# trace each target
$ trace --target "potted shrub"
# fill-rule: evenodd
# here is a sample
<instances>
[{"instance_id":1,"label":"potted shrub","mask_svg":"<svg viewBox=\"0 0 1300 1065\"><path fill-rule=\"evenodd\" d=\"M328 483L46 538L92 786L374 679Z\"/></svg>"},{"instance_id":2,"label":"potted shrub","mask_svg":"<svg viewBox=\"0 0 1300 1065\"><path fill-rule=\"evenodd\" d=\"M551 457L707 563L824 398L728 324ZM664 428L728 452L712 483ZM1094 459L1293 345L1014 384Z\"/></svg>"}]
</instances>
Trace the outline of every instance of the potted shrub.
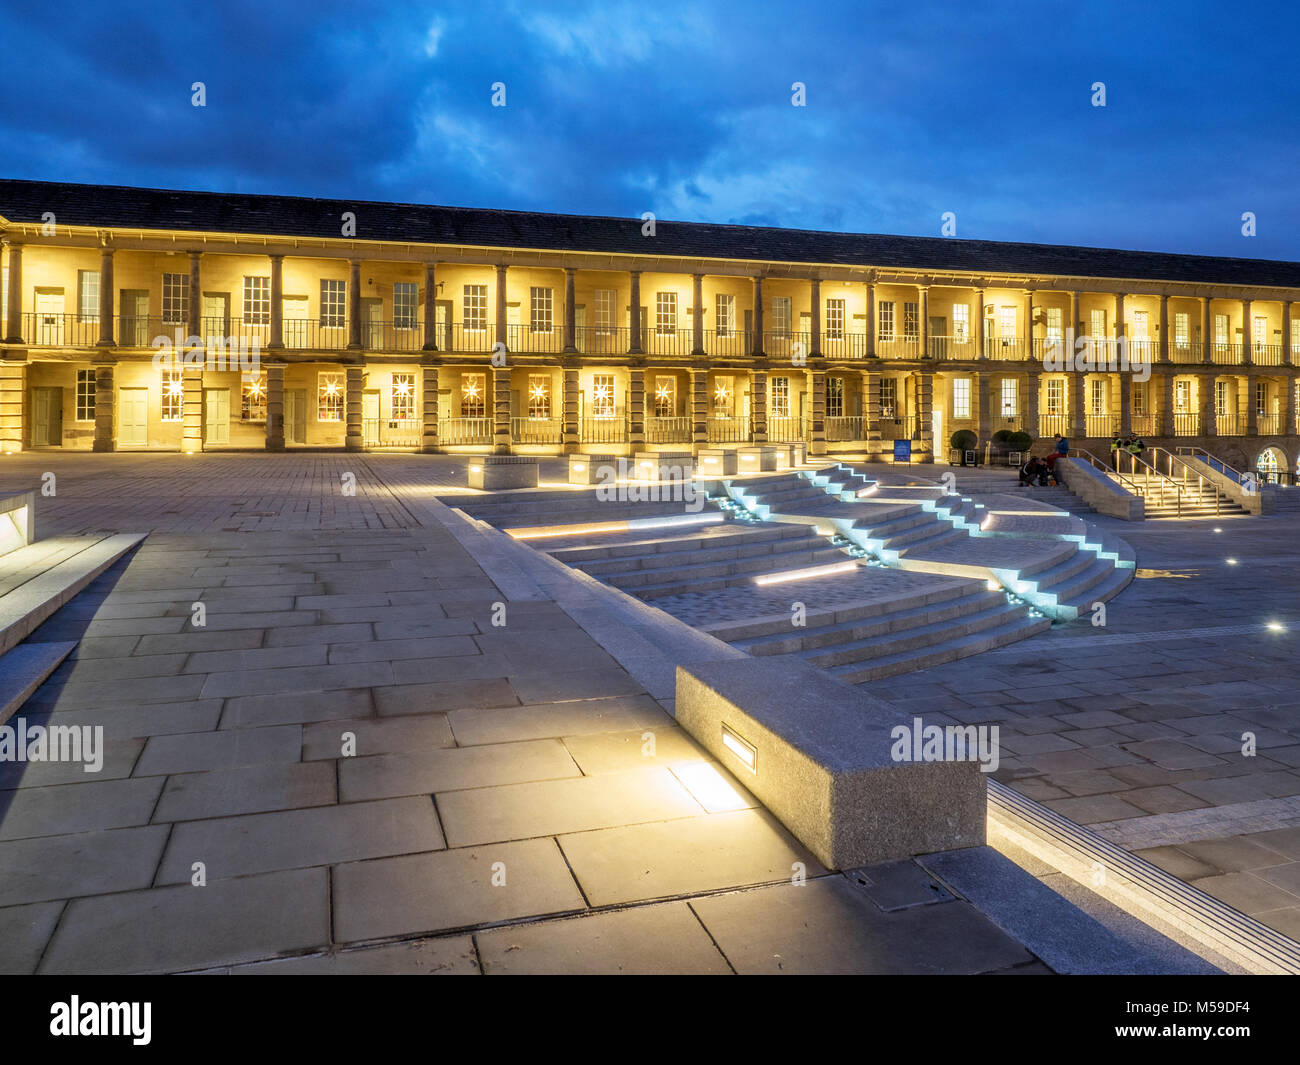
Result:
<instances>
[{"instance_id":1,"label":"potted shrub","mask_svg":"<svg viewBox=\"0 0 1300 1065\"><path fill-rule=\"evenodd\" d=\"M1022 430L1009 433L1007 461L1011 465L1021 465L1025 459L1032 446L1032 437L1026 432Z\"/></svg>"},{"instance_id":2,"label":"potted shrub","mask_svg":"<svg viewBox=\"0 0 1300 1065\"><path fill-rule=\"evenodd\" d=\"M978 465L977 436L972 430L962 429L953 433L950 439L950 465Z\"/></svg>"}]
</instances>

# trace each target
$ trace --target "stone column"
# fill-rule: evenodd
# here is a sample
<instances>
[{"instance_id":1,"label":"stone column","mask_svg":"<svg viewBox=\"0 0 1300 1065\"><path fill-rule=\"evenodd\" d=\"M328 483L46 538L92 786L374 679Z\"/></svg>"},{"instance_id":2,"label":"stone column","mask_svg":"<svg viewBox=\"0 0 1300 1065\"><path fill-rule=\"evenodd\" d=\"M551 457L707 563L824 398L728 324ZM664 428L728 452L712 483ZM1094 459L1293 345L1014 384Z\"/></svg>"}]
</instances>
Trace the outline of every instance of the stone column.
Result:
<instances>
[{"instance_id":1,"label":"stone column","mask_svg":"<svg viewBox=\"0 0 1300 1065\"><path fill-rule=\"evenodd\" d=\"M1020 331L1022 335L1019 339L1023 358L1032 359L1034 354L1032 342L1033 332L1033 290L1027 289L1024 294L1024 324Z\"/></svg>"},{"instance_id":2,"label":"stone column","mask_svg":"<svg viewBox=\"0 0 1300 1065\"><path fill-rule=\"evenodd\" d=\"M8 344L22 344L22 244L10 241L8 256L9 275L8 280L8 307L6 313L6 335L3 341Z\"/></svg>"},{"instance_id":3,"label":"stone column","mask_svg":"<svg viewBox=\"0 0 1300 1065\"><path fill-rule=\"evenodd\" d=\"M565 305L564 336L564 352L574 354L578 352L576 332L576 268L569 267L565 269Z\"/></svg>"},{"instance_id":4,"label":"stone column","mask_svg":"<svg viewBox=\"0 0 1300 1065\"><path fill-rule=\"evenodd\" d=\"M275 362L267 364L267 413L265 427L265 450L270 451L284 451L286 447L284 424L284 387L286 366L282 363Z\"/></svg>"},{"instance_id":5,"label":"stone column","mask_svg":"<svg viewBox=\"0 0 1300 1065\"><path fill-rule=\"evenodd\" d=\"M1281 302L1282 326L1282 332L1281 336L1282 346L1281 363L1288 366L1293 362L1291 353L1292 337L1292 322L1291 315L1292 301L1285 300Z\"/></svg>"},{"instance_id":6,"label":"stone column","mask_svg":"<svg viewBox=\"0 0 1300 1065\"><path fill-rule=\"evenodd\" d=\"M1244 365L1252 365L1254 360L1252 309L1252 300L1248 299L1241 300L1242 308L1242 361ZM1254 402L1252 393L1252 408Z\"/></svg>"},{"instance_id":7,"label":"stone column","mask_svg":"<svg viewBox=\"0 0 1300 1065\"><path fill-rule=\"evenodd\" d=\"M762 444L767 442L766 372L757 370L751 372L750 406L751 410L751 441L755 444Z\"/></svg>"},{"instance_id":8,"label":"stone column","mask_svg":"<svg viewBox=\"0 0 1300 1065\"><path fill-rule=\"evenodd\" d=\"M810 410L810 420L808 432L808 453L815 456L826 455L825 411L826 403L825 371L807 371L808 387L811 395Z\"/></svg>"},{"instance_id":9,"label":"stone column","mask_svg":"<svg viewBox=\"0 0 1300 1065\"><path fill-rule=\"evenodd\" d=\"M202 252L189 251L189 298L187 312L187 334L191 337L200 337L204 335L201 318L202 292L200 259Z\"/></svg>"},{"instance_id":10,"label":"stone column","mask_svg":"<svg viewBox=\"0 0 1300 1065\"><path fill-rule=\"evenodd\" d=\"M693 341L692 346L692 356L700 357L706 354L704 342L704 311L702 287L703 281L703 274L693 274L693 302L694 312L692 324Z\"/></svg>"},{"instance_id":11,"label":"stone column","mask_svg":"<svg viewBox=\"0 0 1300 1065\"><path fill-rule=\"evenodd\" d=\"M92 448L93 452L111 452L115 450L115 409L114 362L110 360L93 362L95 377L95 391L94 414L95 424Z\"/></svg>"},{"instance_id":12,"label":"stone column","mask_svg":"<svg viewBox=\"0 0 1300 1065\"><path fill-rule=\"evenodd\" d=\"M690 370L692 425L692 442L694 451L698 453L699 448L708 446L708 418L709 402L707 372L703 370Z\"/></svg>"},{"instance_id":13,"label":"stone column","mask_svg":"<svg viewBox=\"0 0 1300 1065\"><path fill-rule=\"evenodd\" d=\"M349 340L347 346L349 350L360 350L362 346L361 339L361 303L360 260L354 259L349 262L348 305L348 328Z\"/></svg>"},{"instance_id":14,"label":"stone column","mask_svg":"<svg viewBox=\"0 0 1300 1065\"><path fill-rule=\"evenodd\" d=\"M1039 373L1030 371L1025 377L1025 394L1023 407L1024 415L1024 421L1023 430L1036 442L1040 436L1039 407L1041 380Z\"/></svg>"},{"instance_id":15,"label":"stone column","mask_svg":"<svg viewBox=\"0 0 1300 1065\"><path fill-rule=\"evenodd\" d=\"M642 342L641 303L640 284L641 270L632 270L630 274L630 300L629 315L630 331L628 349L628 354L635 355L645 354Z\"/></svg>"},{"instance_id":16,"label":"stone column","mask_svg":"<svg viewBox=\"0 0 1300 1065\"><path fill-rule=\"evenodd\" d=\"M1068 373L1068 416L1067 427L1064 431L1067 436L1077 441L1085 439L1087 435L1086 374L1072 369Z\"/></svg>"},{"instance_id":17,"label":"stone column","mask_svg":"<svg viewBox=\"0 0 1300 1065\"><path fill-rule=\"evenodd\" d=\"M1199 421L1198 430L1200 436L1214 436L1217 432L1215 404L1214 396L1216 377L1212 374L1203 374L1198 376L1198 409Z\"/></svg>"},{"instance_id":18,"label":"stone column","mask_svg":"<svg viewBox=\"0 0 1300 1065\"><path fill-rule=\"evenodd\" d=\"M1247 420L1246 435L1254 437L1259 435L1258 428L1258 405L1256 399L1256 389L1259 378L1259 374L1248 374L1244 379L1246 383Z\"/></svg>"},{"instance_id":19,"label":"stone column","mask_svg":"<svg viewBox=\"0 0 1300 1065\"><path fill-rule=\"evenodd\" d=\"M821 333L821 302L820 279L813 278L811 282L811 313L810 317L811 333L807 354L812 357L818 357L822 354L820 349Z\"/></svg>"},{"instance_id":20,"label":"stone column","mask_svg":"<svg viewBox=\"0 0 1300 1065\"><path fill-rule=\"evenodd\" d=\"M1121 374L1119 378L1120 424L1120 434L1126 435L1133 430L1132 417L1132 382L1128 376Z\"/></svg>"},{"instance_id":21,"label":"stone column","mask_svg":"<svg viewBox=\"0 0 1300 1065\"><path fill-rule=\"evenodd\" d=\"M1115 296L1115 336L1117 350L1120 346L1121 339L1126 337L1125 308L1125 295L1121 293Z\"/></svg>"},{"instance_id":22,"label":"stone column","mask_svg":"<svg viewBox=\"0 0 1300 1065\"><path fill-rule=\"evenodd\" d=\"M562 391L562 446L564 454L574 453L580 450L580 427L578 421L579 399L579 369L567 367L563 370Z\"/></svg>"},{"instance_id":23,"label":"stone column","mask_svg":"<svg viewBox=\"0 0 1300 1065\"><path fill-rule=\"evenodd\" d=\"M283 282L282 277L283 255L273 254L269 256L271 265L270 284L270 316L268 350L279 350L284 348L283 337Z\"/></svg>"},{"instance_id":24,"label":"stone column","mask_svg":"<svg viewBox=\"0 0 1300 1065\"><path fill-rule=\"evenodd\" d=\"M1170 373L1161 374L1161 396L1158 423L1158 432L1160 436L1169 437L1174 437L1174 406L1173 402L1174 388L1174 374Z\"/></svg>"},{"instance_id":25,"label":"stone column","mask_svg":"<svg viewBox=\"0 0 1300 1065\"><path fill-rule=\"evenodd\" d=\"M115 302L114 277L114 251L110 248L101 250L99 336L96 346L109 349L115 346L114 313Z\"/></svg>"},{"instance_id":26,"label":"stone column","mask_svg":"<svg viewBox=\"0 0 1300 1065\"><path fill-rule=\"evenodd\" d=\"M920 357L925 358L930 357L928 311L928 285L918 285L918 331L920 347Z\"/></svg>"},{"instance_id":27,"label":"stone column","mask_svg":"<svg viewBox=\"0 0 1300 1065\"><path fill-rule=\"evenodd\" d=\"M491 371L491 382L493 405L493 453L503 455L512 453L511 443L510 420L511 415L510 372L508 368L493 367Z\"/></svg>"},{"instance_id":28,"label":"stone column","mask_svg":"<svg viewBox=\"0 0 1300 1065\"><path fill-rule=\"evenodd\" d=\"M753 305L752 318L753 332L751 352L754 357L763 357L764 349L763 279L760 275L752 278L753 292Z\"/></svg>"},{"instance_id":29,"label":"stone column","mask_svg":"<svg viewBox=\"0 0 1300 1065\"><path fill-rule=\"evenodd\" d=\"M878 454L881 444L881 428L880 424L881 412L881 375L876 372L863 372L863 377L865 437L868 443L868 452L873 455Z\"/></svg>"},{"instance_id":30,"label":"stone column","mask_svg":"<svg viewBox=\"0 0 1300 1065\"><path fill-rule=\"evenodd\" d=\"M363 399L364 371L362 366L348 366L345 371L345 449L349 451L359 451L363 449L364 442L362 418L363 410Z\"/></svg>"},{"instance_id":31,"label":"stone column","mask_svg":"<svg viewBox=\"0 0 1300 1065\"><path fill-rule=\"evenodd\" d=\"M203 418L203 365L186 362L182 368L182 414L183 418L181 447L184 453L197 453L203 450L202 428Z\"/></svg>"},{"instance_id":32,"label":"stone column","mask_svg":"<svg viewBox=\"0 0 1300 1065\"><path fill-rule=\"evenodd\" d=\"M1168 295L1161 294L1160 298L1159 327L1159 358L1161 362L1168 364L1170 360L1170 347L1168 317Z\"/></svg>"},{"instance_id":33,"label":"stone column","mask_svg":"<svg viewBox=\"0 0 1300 1065\"><path fill-rule=\"evenodd\" d=\"M436 300L437 289L436 276L436 262L428 262L425 267L424 332L422 350L429 351L438 351Z\"/></svg>"},{"instance_id":34,"label":"stone column","mask_svg":"<svg viewBox=\"0 0 1300 1065\"><path fill-rule=\"evenodd\" d=\"M1293 436L1297 433L1296 421L1297 413L1296 379L1292 377L1282 378L1282 386L1285 390L1285 394L1283 406L1283 423L1280 429L1280 435Z\"/></svg>"},{"instance_id":35,"label":"stone column","mask_svg":"<svg viewBox=\"0 0 1300 1065\"><path fill-rule=\"evenodd\" d=\"M0 357L0 453L7 454L21 452L24 446L24 420L26 389L26 358ZM13 290L11 286L11 303Z\"/></svg>"},{"instance_id":36,"label":"stone column","mask_svg":"<svg viewBox=\"0 0 1300 1065\"><path fill-rule=\"evenodd\" d=\"M645 370L640 368L630 368L628 372L629 381L628 398L629 443L633 445L644 445L646 441L645 424Z\"/></svg>"},{"instance_id":37,"label":"stone column","mask_svg":"<svg viewBox=\"0 0 1300 1065\"><path fill-rule=\"evenodd\" d=\"M1212 299L1208 297L1201 297L1202 309L1202 361L1210 365L1213 361L1212 352L1213 337L1212 324Z\"/></svg>"},{"instance_id":38,"label":"stone column","mask_svg":"<svg viewBox=\"0 0 1300 1065\"><path fill-rule=\"evenodd\" d=\"M873 359L876 355L876 337L877 329L876 320L877 314L876 287L874 283L866 283L865 350L865 356Z\"/></svg>"},{"instance_id":39,"label":"stone column","mask_svg":"<svg viewBox=\"0 0 1300 1065\"><path fill-rule=\"evenodd\" d=\"M495 342L503 346L505 350L509 350L510 342L508 324L508 288L507 265L500 264L495 267Z\"/></svg>"},{"instance_id":40,"label":"stone column","mask_svg":"<svg viewBox=\"0 0 1300 1065\"><path fill-rule=\"evenodd\" d=\"M427 359L422 363L421 372L422 419L422 435L421 450L425 453L435 453L440 451L439 418L439 366Z\"/></svg>"},{"instance_id":41,"label":"stone column","mask_svg":"<svg viewBox=\"0 0 1300 1065\"><path fill-rule=\"evenodd\" d=\"M991 406L991 375L987 372L977 372L975 376L976 391L974 409L976 424L976 434L981 444L989 440L993 431L993 422Z\"/></svg>"},{"instance_id":42,"label":"stone column","mask_svg":"<svg viewBox=\"0 0 1300 1065\"><path fill-rule=\"evenodd\" d=\"M972 334L976 349L976 358L983 359L987 357L985 316L985 289L976 287L975 294L974 320Z\"/></svg>"},{"instance_id":43,"label":"stone column","mask_svg":"<svg viewBox=\"0 0 1300 1065\"><path fill-rule=\"evenodd\" d=\"M915 376L915 397L917 424L917 436L921 452L929 455L928 461L933 462L936 443L933 439L932 410L933 384L933 375L929 373L921 373Z\"/></svg>"}]
</instances>

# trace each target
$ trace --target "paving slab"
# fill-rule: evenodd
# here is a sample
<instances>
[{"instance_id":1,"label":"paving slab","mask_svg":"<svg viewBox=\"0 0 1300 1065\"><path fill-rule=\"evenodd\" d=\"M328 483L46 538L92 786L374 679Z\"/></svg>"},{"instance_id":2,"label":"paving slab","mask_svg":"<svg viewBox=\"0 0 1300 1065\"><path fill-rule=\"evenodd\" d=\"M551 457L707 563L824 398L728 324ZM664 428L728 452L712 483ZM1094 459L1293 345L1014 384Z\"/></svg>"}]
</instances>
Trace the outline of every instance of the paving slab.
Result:
<instances>
[{"instance_id":1,"label":"paving slab","mask_svg":"<svg viewBox=\"0 0 1300 1065\"><path fill-rule=\"evenodd\" d=\"M499 786L580 777L580 771L559 740L538 740L468 748L461 747L341 759L338 770L340 794L344 802L356 802L384 797L440 794L439 804L446 819L449 795L462 789L495 789ZM456 812L453 818L458 824L463 804L450 804ZM466 801L472 808L478 796L469 796Z\"/></svg>"}]
</instances>

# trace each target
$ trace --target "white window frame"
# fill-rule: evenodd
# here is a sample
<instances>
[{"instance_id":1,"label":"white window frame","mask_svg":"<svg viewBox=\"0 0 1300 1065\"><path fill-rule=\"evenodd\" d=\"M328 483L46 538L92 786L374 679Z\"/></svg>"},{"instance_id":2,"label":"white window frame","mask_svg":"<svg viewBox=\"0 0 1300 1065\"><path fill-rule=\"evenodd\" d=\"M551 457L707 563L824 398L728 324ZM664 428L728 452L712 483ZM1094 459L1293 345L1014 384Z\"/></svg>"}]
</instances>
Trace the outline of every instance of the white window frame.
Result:
<instances>
[{"instance_id":1,"label":"white window frame","mask_svg":"<svg viewBox=\"0 0 1300 1065\"><path fill-rule=\"evenodd\" d=\"M76 421L83 422L94 422L95 416L96 370L92 369L81 369L77 370L76 393Z\"/></svg>"},{"instance_id":2,"label":"white window frame","mask_svg":"<svg viewBox=\"0 0 1300 1065\"><path fill-rule=\"evenodd\" d=\"M658 291L655 295L655 305L656 323L655 330L657 335L676 335L678 328L678 294L673 291Z\"/></svg>"},{"instance_id":3,"label":"white window frame","mask_svg":"<svg viewBox=\"0 0 1300 1065\"><path fill-rule=\"evenodd\" d=\"M171 273L163 272L162 277L162 323L173 325L186 323L188 319L189 301L189 286L190 278L188 273Z\"/></svg>"},{"instance_id":4,"label":"white window frame","mask_svg":"<svg viewBox=\"0 0 1300 1065\"><path fill-rule=\"evenodd\" d=\"M412 330L418 328L418 284L410 282L395 282L393 293L393 325L395 329Z\"/></svg>"},{"instance_id":5,"label":"white window frame","mask_svg":"<svg viewBox=\"0 0 1300 1065\"><path fill-rule=\"evenodd\" d=\"M246 324L257 325L268 325L271 317L270 296L270 276L245 275L243 279L242 319Z\"/></svg>"},{"instance_id":6,"label":"white window frame","mask_svg":"<svg viewBox=\"0 0 1300 1065\"><path fill-rule=\"evenodd\" d=\"M952 415L954 419L967 420L971 418L971 380L967 377L957 377L952 379Z\"/></svg>"}]
</instances>

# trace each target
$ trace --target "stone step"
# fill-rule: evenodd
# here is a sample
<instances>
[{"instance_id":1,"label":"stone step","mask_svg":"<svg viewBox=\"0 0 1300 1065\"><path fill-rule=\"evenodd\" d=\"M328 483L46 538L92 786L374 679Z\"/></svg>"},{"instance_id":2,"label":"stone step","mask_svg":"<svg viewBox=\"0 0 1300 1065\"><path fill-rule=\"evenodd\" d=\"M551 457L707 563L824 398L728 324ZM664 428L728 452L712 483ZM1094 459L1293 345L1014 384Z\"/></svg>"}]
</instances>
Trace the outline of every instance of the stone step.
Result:
<instances>
[{"instance_id":1,"label":"stone step","mask_svg":"<svg viewBox=\"0 0 1300 1065\"><path fill-rule=\"evenodd\" d=\"M662 535L654 538L620 539L612 542L579 546L546 547L549 537L530 540L530 545L558 560L570 564L589 560L633 557L656 552L671 553L710 548L716 544L762 543L800 538L808 535L805 527L784 524L744 525L728 523L676 530L664 530ZM625 533L610 533L611 536L637 535L635 528ZM556 537L562 543L572 543L572 538Z\"/></svg>"},{"instance_id":2,"label":"stone step","mask_svg":"<svg viewBox=\"0 0 1300 1065\"><path fill-rule=\"evenodd\" d=\"M819 539L820 547L801 546L797 549L778 552L752 559L741 559L691 566L678 566L671 571L679 578L669 583L663 582L664 570L649 570L601 575L604 582L638 596L677 594L709 588L695 587L701 581L723 580L722 586L735 582L749 582L757 575L850 560L840 549L825 546L825 541Z\"/></svg>"},{"instance_id":3,"label":"stone step","mask_svg":"<svg viewBox=\"0 0 1300 1065\"><path fill-rule=\"evenodd\" d=\"M571 566L594 576L602 577L696 566L736 559L781 555L786 551L825 546L825 540L814 535L807 535L798 539L789 538L767 539L758 542L724 543L717 546L684 543L676 540L682 549L673 551L656 551L634 555L622 555L615 558L568 562Z\"/></svg>"},{"instance_id":4,"label":"stone step","mask_svg":"<svg viewBox=\"0 0 1300 1065\"><path fill-rule=\"evenodd\" d=\"M1074 611L1076 617L1090 613L1095 603L1108 603L1134 579L1135 569L1130 567L1114 567L1098 581L1083 591L1058 602L1059 607Z\"/></svg>"},{"instance_id":5,"label":"stone step","mask_svg":"<svg viewBox=\"0 0 1300 1065\"><path fill-rule=\"evenodd\" d=\"M76 646L76 641L57 641L59 642L21 643L0 657L0 725L4 724L31 696Z\"/></svg>"}]
</instances>

